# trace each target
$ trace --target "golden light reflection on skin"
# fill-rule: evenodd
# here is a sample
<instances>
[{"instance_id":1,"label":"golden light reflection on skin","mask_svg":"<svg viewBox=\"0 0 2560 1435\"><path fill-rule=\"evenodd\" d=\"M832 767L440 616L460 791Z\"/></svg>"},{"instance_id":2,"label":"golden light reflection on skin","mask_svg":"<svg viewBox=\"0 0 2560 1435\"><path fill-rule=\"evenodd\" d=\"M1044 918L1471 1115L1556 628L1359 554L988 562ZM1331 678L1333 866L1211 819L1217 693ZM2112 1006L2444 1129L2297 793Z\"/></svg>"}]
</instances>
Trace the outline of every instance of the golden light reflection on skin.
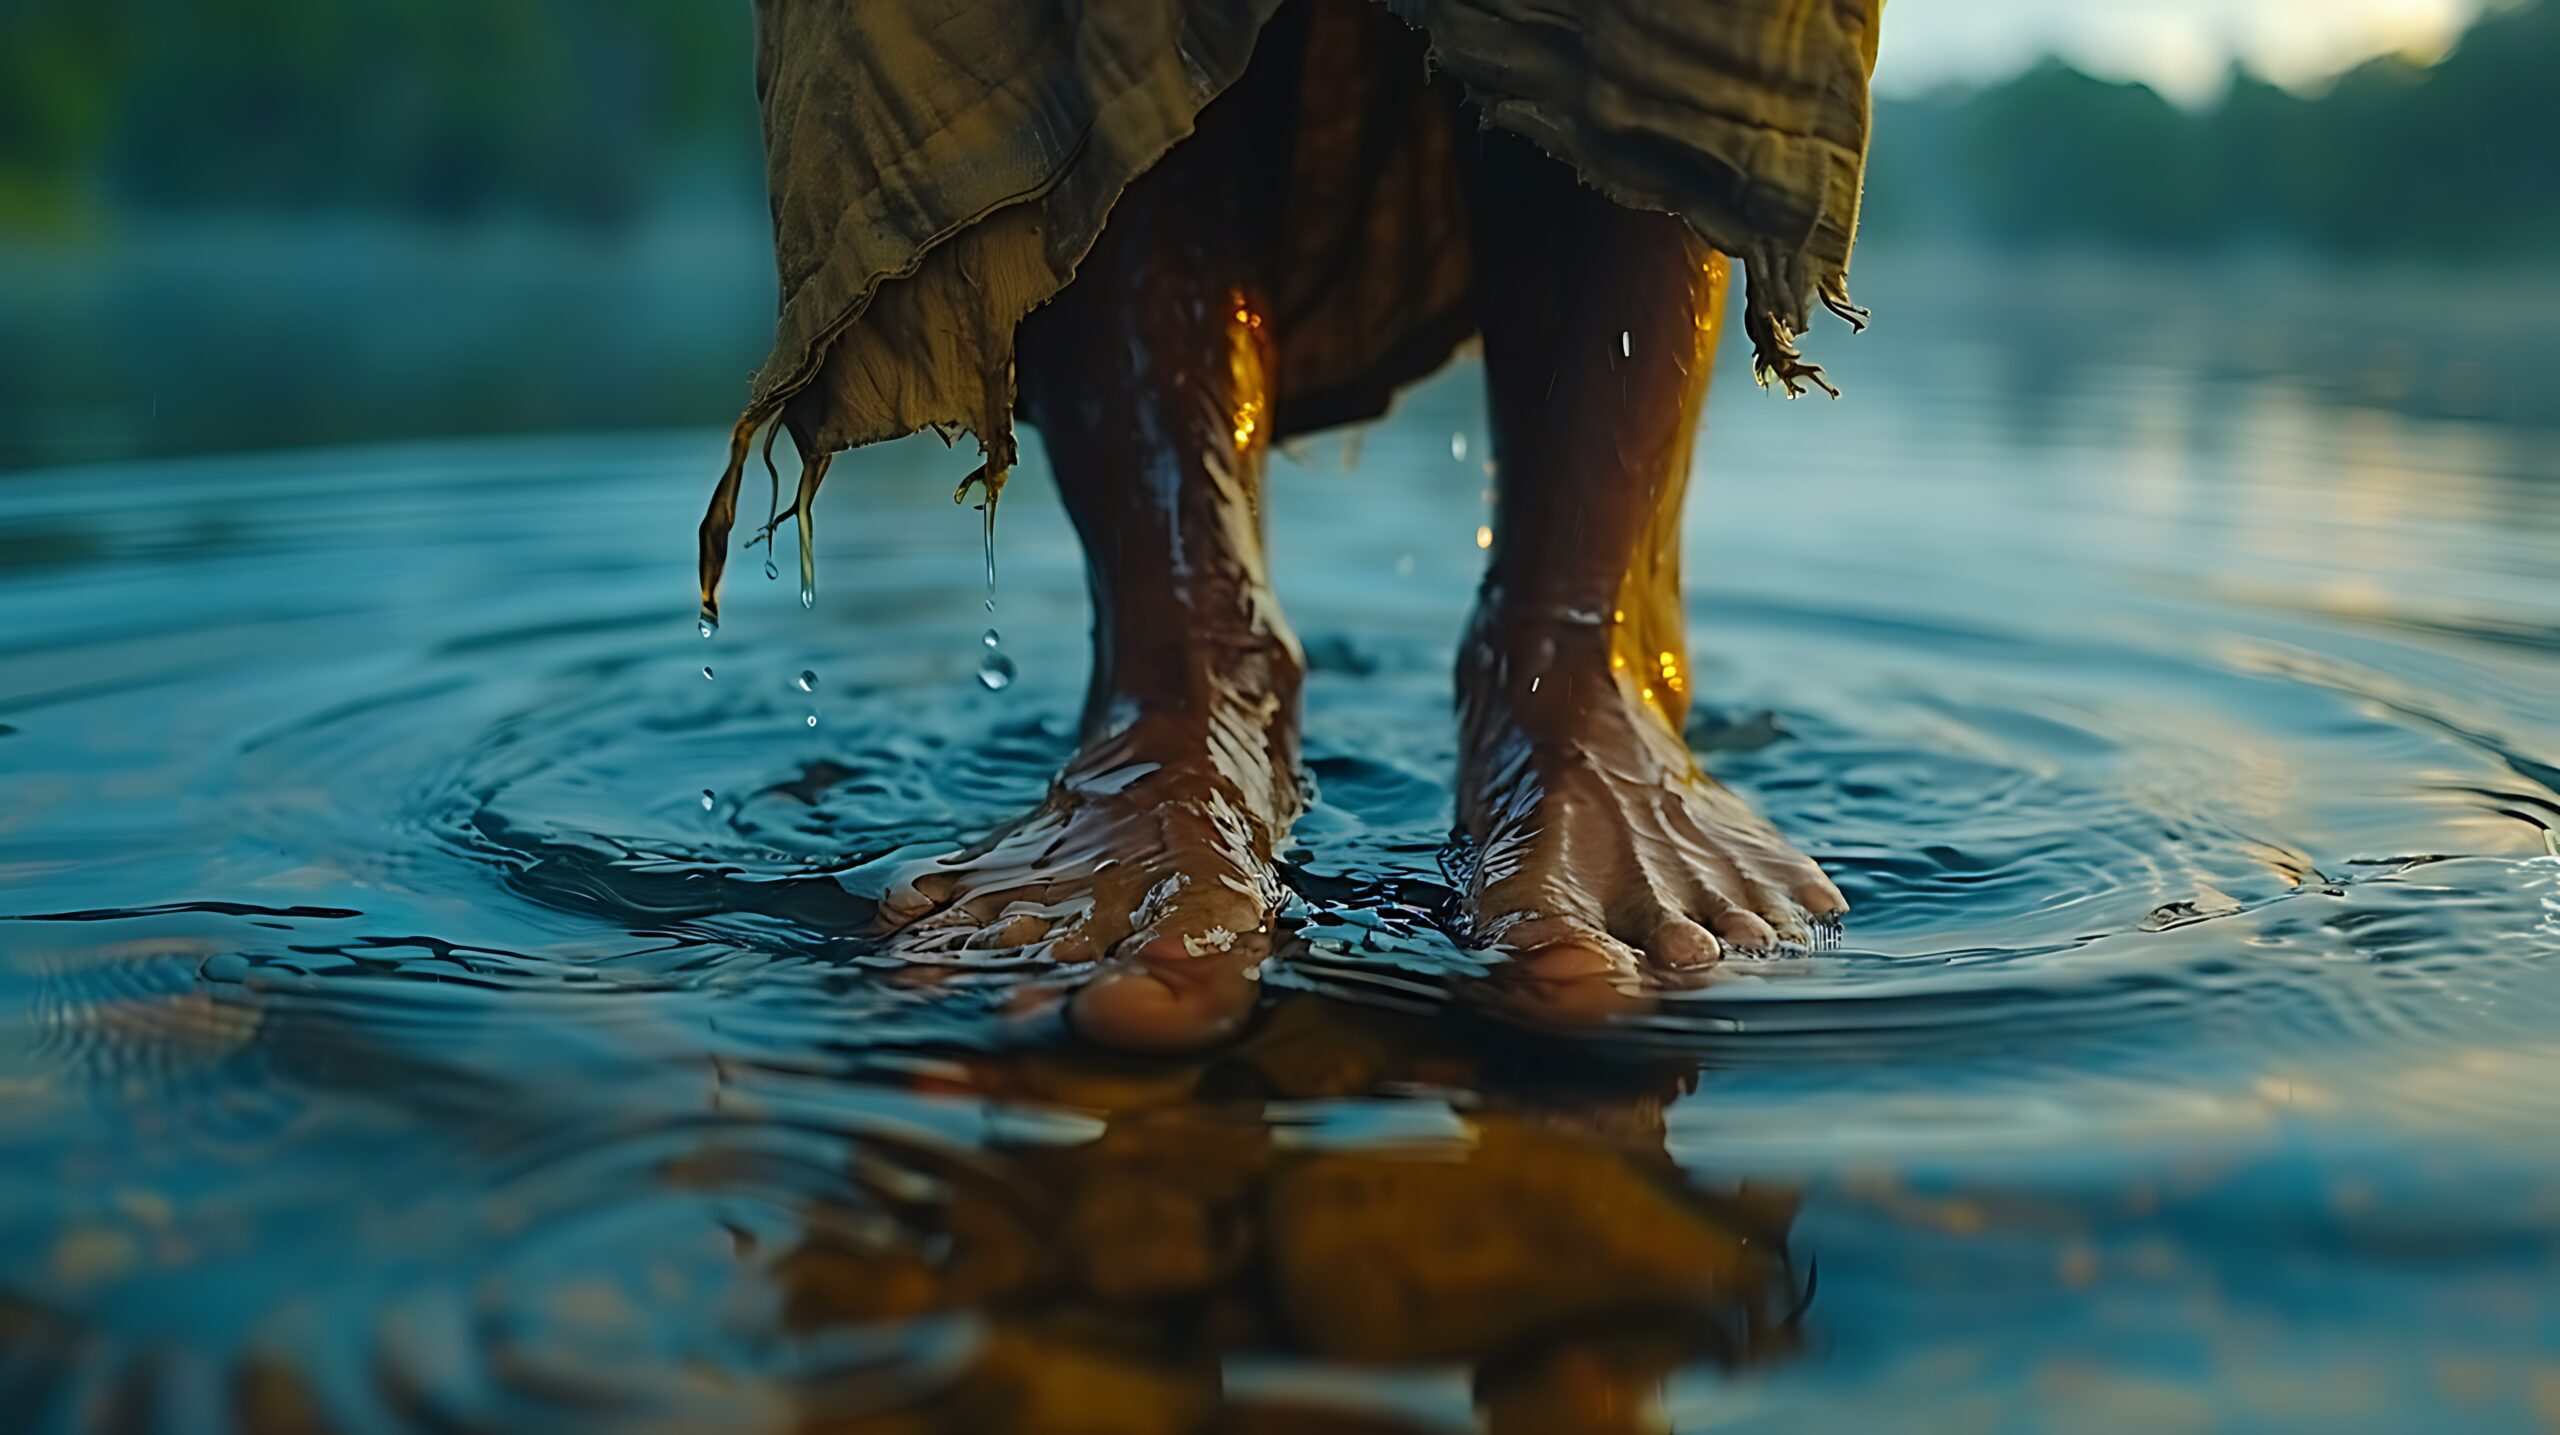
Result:
<instances>
[{"instance_id":1,"label":"golden light reflection on skin","mask_svg":"<svg viewBox=\"0 0 2560 1435\"><path fill-rule=\"evenodd\" d=\"M1263 427L1269 390L1269 364L1271 342L1265 332L1265 321L1245 289L1232 290L1233 305L1228 330L1231 392L1237 396L1231 426L1234 443L1240 453L1249 450Z\"/></svg>"},{"instance_id":2,"label":"golden light reflection on skin","mask_svg":"<svg viewBox=\"0 0 2560 1435\"><path fill-rule=\"evenodd\" d=\"M1094 622L1093 663L1075 751L1040 805L964 850L903 868L883 900L874 931L900 959L960 971L991 953L1080 970L1068 1012L1083 1037L1137 1049L1193 1048L1223 1039L1253 1012L1283 893L1273 854L1306 799L1297 771L1299 693L1305 658L1270 586L1262 492L1278 363L1259 242L1274 232L1259 152L1275 131L1265 118L1279 69L1239 85L1203 114L1200 130L1125 195L1073 284L1023 322L1017 334L1019 415L1041 430L1060 497L1085 551Z\"/></svg>"},{"instance_id":3,"label":"golden light reflection on skin","mask_svg":"<svg viewBox=\"0 0 2560 1435\"><path fill-rule=\"evenodd\" d=\"M1686 642L1680 552L1685 482L1662 485L1616 597L1611 634L1612 668L1632 676L1638 697L1676 732L1683 726L1688 710L1689 690L1685 675ZM1704 261L1705 296L1691 308L1695 318L1688 351L1681 356L1682 369L1702 385L1710 376L1723 328L1730 265L1723 255L1710 252ZM1670 472L1685 475L1692 470L1697 428L1682 430L1667 461Z\"/></svg>"},{"instance_id":4,"label":"golden light reflection on skin","mask_svg":"<svg viewBox=\"0 0 2560 1435\"><path fill-rule=\"evenodd\" d=\"M1626 1071L1579 1086L1539 1081L1534 1057L1466 1047L1442 1022L1298 995L1282 1000L1248 1039L1210 1058L1144 1067L1085 1049L960 1059L922 1080L929 1092L1073 1113L1100 1126L1089 1139L944 1152L871 1150L857 1179L876 1192L916 1192L883 1222L827 1209L810 1211L805 1242L776 1261L790 1320L807 1335L965 1311L979 1335L948 1382L864 1409L808 1407L806 1428L853 1432L1021 1431L1154 1430L1421 1429L1384 1410L1322 1415L1286 1396L1230 1392L1222 1372L1232 1360L1459 1373L1489 1430L1659 1430L1661 1384L1680 1368L1730 1368L1782 1359L1796 1351L1805 1289L1785 1246L1795 1198L1742 1186L1708 1194L1682 1175L1663 1149L1664 1107L1679 1094L1686 1070ZM1447 1110L1446 1127L1387 1140L1328 1137L1308 1103L1337 1102L1419 1088L1481 1091L1481 1102Z\"/></svg>"},{"instance_id":5,"label":"golden light reflection on skin","mask_svg":"<svg viewBox=\"0 0 2560 1435\"><path fill-rule=\"evenodd\" d=\"M1681 512L1728 289L1729 265L1678 224L1614 209L1512 151L1489 145L1476 222L1488 302L1481 315L1489 412L1499 476L1490 560L1460 652L1458 826L1467 856L1459 883L1469 942L1506 958L1489 983L1520 999L1555 999L1549 1017L1580 1021L1642 1005L1648 984L1688 982L1731 951L1768 952L1820 945L1848 906L1838 887L1739 796L1706 776L1681 735L1690 691L1681 585Z\"/></svg>"}]
</instances>

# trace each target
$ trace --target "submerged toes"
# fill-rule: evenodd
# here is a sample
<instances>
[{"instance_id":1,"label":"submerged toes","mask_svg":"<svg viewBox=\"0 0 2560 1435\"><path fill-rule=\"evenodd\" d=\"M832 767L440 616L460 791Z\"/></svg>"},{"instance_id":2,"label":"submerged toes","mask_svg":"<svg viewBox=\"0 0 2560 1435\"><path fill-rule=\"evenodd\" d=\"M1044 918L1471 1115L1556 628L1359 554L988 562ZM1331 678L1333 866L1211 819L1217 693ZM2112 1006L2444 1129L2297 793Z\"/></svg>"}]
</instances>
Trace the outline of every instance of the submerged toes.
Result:
<instances>
[{"instance_id":1,"label":"submerged toes","mask_svg":"<svg viewBox=\"0 0 2560 1435\"><path fill-rule=\"evenodd\" d=\"M976 930L964 943L964 947L975 950L1010 950L1025 947L1041 941L1050 934L1054 923L1047 916L1027 911L1012 911L998 916Z\"/></svg>"},{"instance_id":2,"label":"submerged toes","mask_svg":"<svg viewBox=\"0 0 2560 1435\"><path fill-rule=\"evenodd\" d=\"M1177 1051L1212 1044L1233 1034L1253 1011L1259 992L1259 963L1268 941L1260 932L1238 935L1219 927L1200 934L1158 927L1142 931L1122 942L1112 963L1075 993L1069 1004L1070 1023L1087 1039L1126 1050Z\"/></svg>"},{"instance_id":3,"label":"submerged toes","mask_svg":"<svg viewBox=\"0 0 2560 1435\"><path fill-rule=\"evenodd\" d=\"M1691 967L1708 965L1719 959L1725 944L1749 946L1750 942L1723 931L1712 932L1686 917L1675 916L1658 924L1649 947L1649 954L1659 964L1670 967Z\"/></svg>"},{"instance_id":4,"label":"submerged toes","mask_svg":"<svg viewBox=\"0 0 2560 1435\"><path fill-rule=\"evenodd\" d=\"M1141 1051L1183 1051L1223 1040L1243 1024L1257 1004L1259 965L1271 946L1268 886L1224 862L1190 864L1161 852L1120 855L1085 870L1043 870L1013 862L994 869L981 855L914 870L883 895L874 929L893 953L931 966L963 966L992 957L1037 959L1092 971L1068 999L1067 1020L1082 1035L1101 1044Z\"/></svg>"},{"instance_id":5,"label":"submerged toes","mask_svg":"<svg viewBox=\"0 0 2560 1435\"><path fill-rule=\"evenodd\" d=\"M1756 911L1742 907L1730 907L1712 918L1711 927L1728 946L1745 951L1768 952L1788 944L1801 945L1807 935L1802 917L1788 903L1778 902Z\"/></svg>"}]
</instances>

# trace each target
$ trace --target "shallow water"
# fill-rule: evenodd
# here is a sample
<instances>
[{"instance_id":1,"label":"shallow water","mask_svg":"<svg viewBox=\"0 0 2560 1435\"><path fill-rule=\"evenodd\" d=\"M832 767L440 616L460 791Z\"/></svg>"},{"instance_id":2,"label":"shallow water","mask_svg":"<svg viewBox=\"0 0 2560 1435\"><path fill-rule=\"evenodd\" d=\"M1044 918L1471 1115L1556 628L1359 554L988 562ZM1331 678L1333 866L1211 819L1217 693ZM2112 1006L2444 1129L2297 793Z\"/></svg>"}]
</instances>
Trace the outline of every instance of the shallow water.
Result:
<instances>
[{"instance_id":1,"label":"shallow water","mask_svg":"<svg viewBox=\"0 0 2560 1435\"><path fill-rule=\"evenodd\" d=\"M1834 874L1856 909L1839 951L1728 964L1717 983L1598 1038L1510 1031L1445 1000L1482 967L1442 931L1449 649L1478 557L1486 445L1470 367L1417 392L1346 457L1330 436L1278 467L1271 505L1280 580L1313 657L1307 753L1320 801L1296 834L1290 939L1259 1023L1236 1049L1189 1062L1111 1059L1018 1012L1046 974L993 968L926 984L848 938L896 861L941 849L1030 803L1064 752L1081 674L1081 574L1034 452L1001 517L999 624L1020 681L984 689L977 516L946 499L970 460L926 440L840 467L821 508L818 607L739 562L717 638L693 634L690 530L722 447L719 433L491 440L84 467L0 476L0 1408L12 1429L817 1427L934 1430L1437 1429L2307 1427L2560 1424L2560 438L2528 377L2560 364L2522 339L2468 373L2351 290L2297 294L2238 328L2218 295L2085 275L2015 299L1879 264L1860 286L1888 325L1821 346L1849 400L1785 405L1728 376L1712 409L1689 540L1701 751Z\"/></svg>"}]
</instances>

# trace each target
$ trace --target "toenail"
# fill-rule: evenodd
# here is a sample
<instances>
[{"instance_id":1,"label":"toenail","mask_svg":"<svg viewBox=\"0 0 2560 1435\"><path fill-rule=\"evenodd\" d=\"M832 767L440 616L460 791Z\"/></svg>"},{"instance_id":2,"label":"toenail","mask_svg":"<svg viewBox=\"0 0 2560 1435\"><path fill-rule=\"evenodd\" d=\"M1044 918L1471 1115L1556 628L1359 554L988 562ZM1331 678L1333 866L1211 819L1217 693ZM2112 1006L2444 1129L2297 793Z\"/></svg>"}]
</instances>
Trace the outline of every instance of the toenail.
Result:
<instances>
[{"instance_id":1,"label":"toenail","mask_svg":"<svg viewBox=\"0 0 2560 1435\"><path fill-rule=\"evenodd\" d=\"M1663 923L1656 933L1651 954L1655 960L1665 966L1684 967L1704 965L1716 961L1721 954L1721 944L1716 936L1693 922L1673 921Z\"/></svg>"}]
</instances>

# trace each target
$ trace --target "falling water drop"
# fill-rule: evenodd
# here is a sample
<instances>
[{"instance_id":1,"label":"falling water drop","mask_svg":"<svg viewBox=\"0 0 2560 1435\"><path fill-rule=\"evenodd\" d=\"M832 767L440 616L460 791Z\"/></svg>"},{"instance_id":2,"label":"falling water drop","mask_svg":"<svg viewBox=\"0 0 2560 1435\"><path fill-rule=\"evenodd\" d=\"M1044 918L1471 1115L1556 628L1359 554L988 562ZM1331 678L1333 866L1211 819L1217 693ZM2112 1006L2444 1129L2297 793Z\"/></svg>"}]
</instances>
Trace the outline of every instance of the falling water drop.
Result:
<instances>
[{"instance_id":1,"label":"falling water drop","mask_svg":"<svg viewBox=\"0 0 2560 1435\"><path fill-rule=\"evenodd\" d=\"M1621 357L1631 357L1631 331L1621 331Z\"/></svg>"},{"instance_id":2,"label":"falling water drop","mask_svg":"<svg viewBox=\"0 0 2560 1435\"><path fill-rule=\"evenodd\" d=\"M1463 462L1467 453L1467 440L1464 431L1457 431L1452 433L1450 441L1450 452L1453 460Z\"/></svg>"},{"instance_id":3,"label":"falling water drop","mask_svg":"<svg viewBox=\"0 0 2560 1435\"><path fill-rule=\"evenodd\" d=\"M1014 681L1017 670L1013 661L1001 651L999 633L993 628L988 628L983 637L984 652L977 668L977 676L982 685L990 691L1002 691Z\"/></svg>"},{"instance_id":4,"label":"falling water drop","mask_svg":"<svg viewBox=\"0 0 2560 1435\"><path fill-rule=\"evenodd\" d=\"M1015 663L1001 649L999 631L992 624L984 631L982 639L983 651L976 671L979 682L990 691L1002 691L1014 681L1017 671ZM981 509L983 516L982 536L985 584L984 607L992 618L996 604L995 523L995 490L990 488Z\"/></svg>"},{"instance_id":5,"label":"falling water drop","mask_svg":"<svg viewBox=\"0 0 2560 1435\"><path fill-rule=\"evenodd\" d=\"M996 595L995 532L995 504L991 493L989 498L981 507L983 518L983 551L985 582L985 608L990 613L994 612Z\"/></svg>"},{"instance_id":6,"label":"falling water drop","mask_svg":"<svg viewBox=\"0 0 2560 1435\"><path fill-rule=\"evenodd\" d=\"M708 665L704 665L701 669L702 675L706 681L714 680L714 671L712 667Z\"/></svg>"},{"instance_id":7,"label":"falling water drop","mask_svg":"<svg viewBox=\"0 0 2560 1435\"><path fill-rule=\"evenodd\" d=\"M818 677L813 671L803 670L795 681L800 690L804 692L814 692L818 684Z\"/></svg>"},{"instance_id":8,"label":"falling water drop","mask_svg":"<svg viewBox=\"0 0 2560 1435\"><path fill-rule=\"evenodd\" d=\"M818 715L814 712L810 712L806 717L805 721L807 726L813 728L817 726L819 721Z\"/></svg>"},{"instance_id":9,"label":"falling water drop","mask_svg":"<svg viewBox=\"0 0 2560 1435\"><path fill-rule=\"evenodd\" d=\"M764 575L768 581L778 580L779 573L778 566L773 557L768 554L763 565ZM771 541L768 535L768 543Z\"/></svg>"},{"instance_id":10,"label":"falling water drop","mask_svg":"<svg viewBox=\"0 0 2560 1435\"><path fill-rule=\"evenodd\" d=\"M715 802L714 792L710 789L704 789L701 794L700 801L703 810L710 811L714 808Z\"/></svg>"}]
</instances>

